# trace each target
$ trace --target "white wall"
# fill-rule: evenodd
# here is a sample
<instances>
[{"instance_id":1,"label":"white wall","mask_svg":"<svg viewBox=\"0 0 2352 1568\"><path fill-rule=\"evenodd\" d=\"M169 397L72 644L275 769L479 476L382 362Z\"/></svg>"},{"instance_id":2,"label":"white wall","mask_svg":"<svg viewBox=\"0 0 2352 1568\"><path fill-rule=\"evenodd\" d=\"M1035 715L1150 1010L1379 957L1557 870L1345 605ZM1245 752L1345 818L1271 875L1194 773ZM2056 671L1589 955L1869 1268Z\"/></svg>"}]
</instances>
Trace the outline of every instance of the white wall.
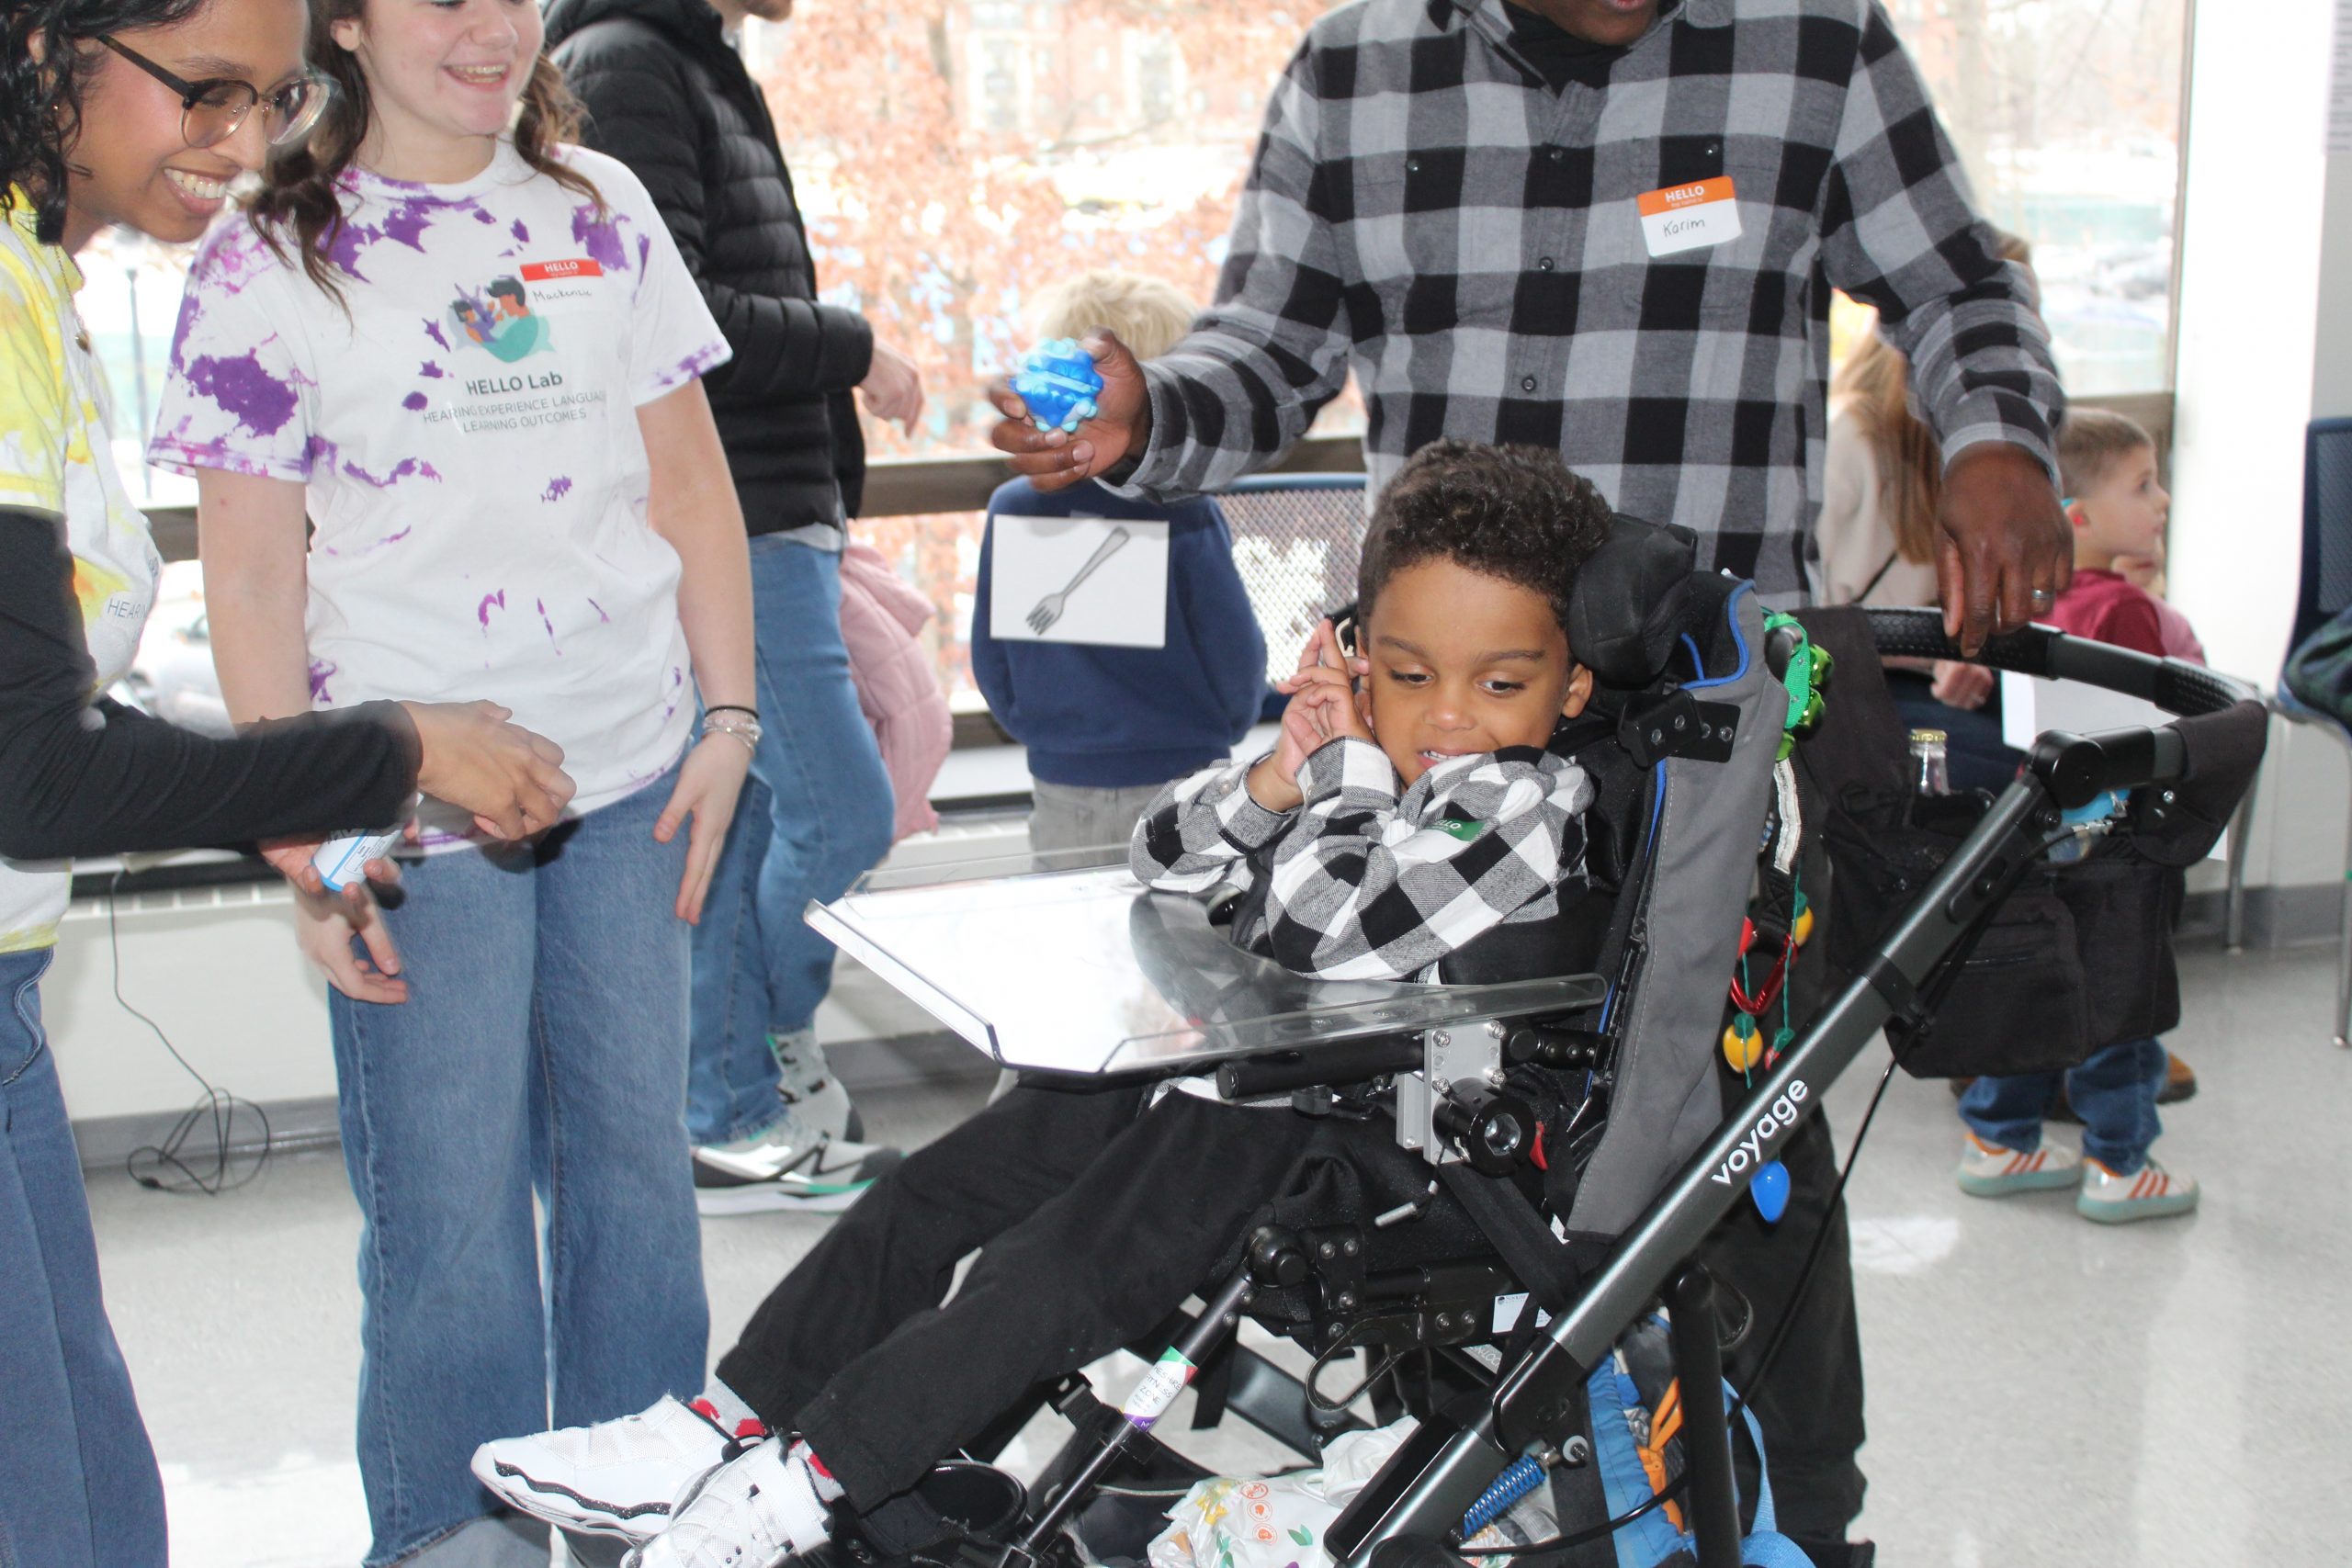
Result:
<instances>
[{"instance_id":1,"label":"white wall","mask_svg":"<svg viewBox=\"0 0 2352 1568\"><path fill-rule=\"evenodd\" d=\"M290 897L280 886L124 897L119 910L123 997L153 1020L194 1066L216 1085L249 1100L270 1103L333 1097L334 1086L322 982L313 981L295 949ZM75 1120L180 1112L201 1093L146 1027L119 1007L112 991L114 970L103 901L76 904L61 932L57 959L42 987L43 1020L53 1044L65 1100Z\"/></svg>"},{"instance_id":2,"label":"white wall","mask_svg":"<svg viewBox=\"0 0 2352 1568\"><path fill-rule=\"evenodd\" d=\"M2352 417L2352 154L2339 153L2327 159L2326 206L2323 234L2323 258L2312 401L2314 417Z\"/></svg>"},{"instance_id":3,"label":"white wall","mask_svg":"<svg viewBox=\"0 0 2352 1568\"><path fill-rule=\"evenodd\" d=\"M2322 408L2352 412L2352 160L2324 153L2324 118L2333 8L2326 0L2278 0L2259 9L2208 3L2198 6L2192 46L2180 298L2170 580L2173 597L2195 625L2216 666L2270 686L2283 660L2300 571L2303 438L2318 384ZM2251 885L2295 886L2334 882L2344 864L2346 772L2341 749L2324 737L2275 723L2247 865Z\"/></svg>"},{"instance_id":4,"label":"white wall","mask_svg":"<svg viewBox=\"0 0 2352 1568\"><path fill-rule=\"evenodd\" d=\"M2170 575L2172 595L2194 624L2217 667L2267 682L2281 663L2298 573L2303 428L2310 415L2324 212L2323 115L2330 29L2327 0L2276 0L2255 14L2240 5L2199 4L2193 39L2182 255Z\"/></svg>"}]
</instances>

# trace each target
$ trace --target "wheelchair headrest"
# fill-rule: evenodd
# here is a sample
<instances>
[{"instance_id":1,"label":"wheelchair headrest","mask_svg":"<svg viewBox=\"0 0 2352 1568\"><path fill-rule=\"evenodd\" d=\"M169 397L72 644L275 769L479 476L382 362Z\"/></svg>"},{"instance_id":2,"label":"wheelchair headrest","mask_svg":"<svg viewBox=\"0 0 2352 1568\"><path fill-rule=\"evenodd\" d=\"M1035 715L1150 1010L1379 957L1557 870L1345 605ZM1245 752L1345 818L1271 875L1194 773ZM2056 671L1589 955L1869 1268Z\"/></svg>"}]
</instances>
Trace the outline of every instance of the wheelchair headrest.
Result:
<instances>
[{"instance_id":1,"label":"wheelchair headrest","mask_svg":"<svg viewBox=\"0 0 2352 1568\"><path fill-rule=\"evenodd\" d=\"M1637 691L1650 685L1662 671L1688 616L1697 542L1693 532L1677 525L1654 524L1620 513L1612 516L1610 536L1579 572L1571 599L1566 633L1574 658L1589 668L1601 686Z\"/></svg>"}]
</instances>

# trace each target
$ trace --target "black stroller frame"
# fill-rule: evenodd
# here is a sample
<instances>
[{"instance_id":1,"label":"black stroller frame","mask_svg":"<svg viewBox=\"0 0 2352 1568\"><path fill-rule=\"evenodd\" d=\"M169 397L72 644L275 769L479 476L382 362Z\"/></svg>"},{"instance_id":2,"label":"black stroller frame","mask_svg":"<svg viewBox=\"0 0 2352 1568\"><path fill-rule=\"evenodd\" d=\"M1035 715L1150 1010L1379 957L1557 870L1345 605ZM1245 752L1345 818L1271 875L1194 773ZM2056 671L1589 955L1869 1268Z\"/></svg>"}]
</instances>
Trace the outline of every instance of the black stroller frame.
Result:
<instances>
[{"instance_id":1,"label":"black stroller frame","mask_svg":"<svg viewBox=\"0 0 2352 1568\"><path fill-rule=\"evenodd\" d=\"M1354 1568L1387 1541L1443 1538L1487 1485L1528 1443L1552 1436L1577 1387L1656 1297L1697 1290L1686 1260L1746 1190L1736 1173L1818 1110L1821 1094L1893 1020L1922 1015L1921 990L2057 828L2061 811L2087 805L2104 793L2165 785L2184 777L2188 755L2180 732L2168 726L2129 728L2086 737L2053 731L2040 736L2023 769L1867 960L1863 973L1832 1000L1722 1129L1688 1161L1575 1302L1547 1325L1536 1348L1505 1373L1487 1407L1467 1420L1432 1420L1331 1529L1334 1558ZM2256 700L2250 687L2197 667L2032 628L1992 641L1978 660L1995 668L2096 685L2192 717ZM1688 1433L1710 1437L1689 1456L1699 1568L1737 1568L1740 1548L1727 1432L1721 1419L1706 1421L1687 1402L1720 1386L1720 1371L1680 1364L1686 1343L1710 1340L1707 1333L1677 1336ZM1881 655L1961 659L1933 611L1871 611L1871 631Z\"/></svg>"},{"instance_id":2,"label":"black stroller frame","mask_svg":"<svg viewBox=\"0 0 2352 1568\"><path fill-rule=\"evenodd\" d=\"M1749 1179L1820 1106L1822 1093L1892 1021L1917 1023L1928 1014L1939 970L1965 953L1984 921L2059 830L2061 814L2112 792L2151 790L2159 804L2189 771L2190 747L2174 726L2040 736L2023 769L1796 1040L1759 1076L1741 1108L1698 1143L1550 1319L1478 1393L1438 1404L1328 1531L1334 1562L1353 1568L1411 1552L1458 1551L1463 1519L1521 1454L1580 1444L1587 1380L1632 1325L1664 1300L1684 1406L1684 1496L1700 1568L1737 1568L1741 1532L1711 1279L1693 1258L1708 1233L1747 1194ZM1449 1093L1484 1079L1499 1090L1505 1043L1525 1014L1374 1037L1303 1059L1271 1054L1228 1060L1219 1074L1227 1097L1370 1080L1394 1083L1400 1145L1425 1135L1433 1176L1449 1161L1484 1168L1527 1133L1508 1096ZM1331 1272L1333 1240L1266 1225L1250 1235L1234 1274L1203 1289L1204 1310L1177 1325L1174 1348L1188 1369L1221 1358L1198 1388L1205 1426L1228 1408L1307 1455L1351 1417L1318 1423L1308 1415L1299 1382L1229 1339L1260 1292L1294 1289ZM2192 718L2256 701L2249 688L2207 671L2032 627L1992 640L1976 660L1998 669L2096 685ZM1051 1396L1080 1430L1033 1487L1027 1516L978 1554L1017 1567L1042 1558L1099 1478L1136 1444L1169 1402L1114 1414L1073 1374ZM1339 1305L1364 1314L1388 1312L1394 1342L1444 1348L1476 1341L1472 1314L1492 1300L1500 1269L1425 1270L1419 1294L1385 1303L1338 1294ZM1870 611L1871 637L1881 655L1961 659L1933 611ZM1590 1039L1552 1032L1547 1043L1555 1065L1589 1066Z\"/></svg>"}]
</instances>

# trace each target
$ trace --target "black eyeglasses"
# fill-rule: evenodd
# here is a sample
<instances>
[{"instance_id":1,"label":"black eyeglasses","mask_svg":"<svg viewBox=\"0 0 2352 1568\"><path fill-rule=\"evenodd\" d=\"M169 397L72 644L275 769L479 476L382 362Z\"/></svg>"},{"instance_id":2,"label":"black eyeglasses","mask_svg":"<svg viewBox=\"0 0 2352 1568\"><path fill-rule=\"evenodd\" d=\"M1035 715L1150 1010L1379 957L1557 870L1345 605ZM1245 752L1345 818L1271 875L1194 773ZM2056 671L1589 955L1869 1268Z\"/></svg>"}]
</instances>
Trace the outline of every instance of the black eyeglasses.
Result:
<instances>
[{"instance_id":1,"label":"black eyeglasses","mask_svg":"<svg viewBox=\"0 0 2352 1568\"><path fill-rule=\"evenodd\" d=\"M266 96L247 82L230 78L190 83L107 35L97 40L177 94L183 106L182 134L190 149L209 148L234 135L258 103L265 111L265 138L271 146L282 147L299 141L315 123L331 96L332 81L312 72L295 78Z\"/></svg>"}]
</instances>

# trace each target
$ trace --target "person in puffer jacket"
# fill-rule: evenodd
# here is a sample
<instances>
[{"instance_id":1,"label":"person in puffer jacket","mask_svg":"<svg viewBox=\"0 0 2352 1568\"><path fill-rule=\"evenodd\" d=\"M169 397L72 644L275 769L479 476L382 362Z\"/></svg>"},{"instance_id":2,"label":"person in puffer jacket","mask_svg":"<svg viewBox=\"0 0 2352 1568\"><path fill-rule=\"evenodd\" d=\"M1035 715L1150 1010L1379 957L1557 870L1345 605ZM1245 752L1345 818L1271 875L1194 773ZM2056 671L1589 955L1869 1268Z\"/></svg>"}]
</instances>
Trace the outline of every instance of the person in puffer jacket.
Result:
<instances>
[{"instance_id":1,"label":"person in puffer jacket","mask_svg":"<svg viewBox=\"0 0 2352 1568\"><path fill-rule=\"evenodd\" d=\"M913 425L924 407L913 363L882 342L856 311L820 302L811 251L768 108L729 40L748 15L781 22L792 0L550 0L545 10L546 46L589 114L582 141L625 164L650 192L732 355L705 384L752 541L760 737L748 783L695 934L687 1119L702 1212L834 1211L854 1201L897 1154L859 1143L858 1116L815 1040L813 1016L831 986L833 949L800 921L808 902L835 898L890 848L896 818L889 776L858 702L840 630L840 549L862 500L865 457L853 390L876 417Z\"/></svg>"}]
</instances>

